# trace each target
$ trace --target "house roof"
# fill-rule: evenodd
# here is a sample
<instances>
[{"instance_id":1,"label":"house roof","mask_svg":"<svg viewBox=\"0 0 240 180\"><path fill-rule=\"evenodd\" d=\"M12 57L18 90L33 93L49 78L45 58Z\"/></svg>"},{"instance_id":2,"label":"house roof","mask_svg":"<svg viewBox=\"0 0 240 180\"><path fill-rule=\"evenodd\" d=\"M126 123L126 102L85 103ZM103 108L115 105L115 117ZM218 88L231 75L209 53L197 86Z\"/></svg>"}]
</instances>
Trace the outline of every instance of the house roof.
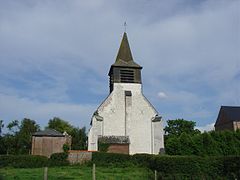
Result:
<instances>
[{"instance_id":1,"label":"house roof","mask_svg":"<svg viewBox=\"0 0 240 180\"><path fill-rule=\"evenodd\" d=\"M218 124L223 124L235 121L240 121L240 107L238 106L221 106L218 116L217 120L215 124L215 125Z\"/></svg>"},{"instance_id":2,"label":"house roof","mask_svg":"<svg viewBox=\"0 0 240 180\"><path fill-rule=\"evenodd\" d=\"M53 129L46 129L42 131L39 131L33 134L33 136L42 136L57 137L62 137L66 136L61 133Z\"/></svg>"},{"instance_id":3,"label":"house roof","mask_svg":"<svg viewBox=\"0 0 240 180\"><path fill-rule=\"evenodd\" d=\"M114 64L111 66L127 67L142 68L141 66L134 62L131 51L128 40L127 35L127 34L125 31L124 33L119 50L117 55L116 60Z\"/></svg>"}]
</instances>

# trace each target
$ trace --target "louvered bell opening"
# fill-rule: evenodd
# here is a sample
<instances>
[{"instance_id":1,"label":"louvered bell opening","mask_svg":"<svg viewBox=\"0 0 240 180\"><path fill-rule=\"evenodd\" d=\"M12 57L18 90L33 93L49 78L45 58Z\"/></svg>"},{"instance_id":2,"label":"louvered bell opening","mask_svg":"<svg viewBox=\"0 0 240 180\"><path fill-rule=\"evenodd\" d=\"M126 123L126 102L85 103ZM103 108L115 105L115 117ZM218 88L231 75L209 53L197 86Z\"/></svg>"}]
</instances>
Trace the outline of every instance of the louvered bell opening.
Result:
<instances>
[{"instance_id":1,"label":"louvered bell opening","mask_svg":"<svg viewBox=\"0 0 240 180\"><path fill-rule=\"evenodd\" d=\"M120 79L122 83L134 83L134 71L132 70L120 70Z\"/></svg>"},{"instance_id":2,"label":"louvered bell opening","mask_svg":"<svg viewBox=\"0 0 240 180\"><path fill-rule=\"evenodd\" d=\"M109 77L109 83L110 93L111 93L113 89L113 85L114 81L113 79L113 75L111 74Z\"/></svg>"}]
</instances>

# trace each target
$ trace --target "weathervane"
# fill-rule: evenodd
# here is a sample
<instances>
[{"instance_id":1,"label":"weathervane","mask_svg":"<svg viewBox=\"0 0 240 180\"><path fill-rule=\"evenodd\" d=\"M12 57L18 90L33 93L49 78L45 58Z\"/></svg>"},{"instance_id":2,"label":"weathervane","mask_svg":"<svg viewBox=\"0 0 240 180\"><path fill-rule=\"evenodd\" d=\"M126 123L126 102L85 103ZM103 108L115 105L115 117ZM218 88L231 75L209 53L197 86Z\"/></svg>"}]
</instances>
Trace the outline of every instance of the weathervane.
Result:
<instances>
[{"instance_id":1,"label":"weathervane","mask_svg":"<svg viewBox=\"0 0 240 180\"><path fill-rule=\"evenodd\" d=\"M127 24L125 20L124 25L124 32L126 32Z\"/></svg>"}]
</instances>

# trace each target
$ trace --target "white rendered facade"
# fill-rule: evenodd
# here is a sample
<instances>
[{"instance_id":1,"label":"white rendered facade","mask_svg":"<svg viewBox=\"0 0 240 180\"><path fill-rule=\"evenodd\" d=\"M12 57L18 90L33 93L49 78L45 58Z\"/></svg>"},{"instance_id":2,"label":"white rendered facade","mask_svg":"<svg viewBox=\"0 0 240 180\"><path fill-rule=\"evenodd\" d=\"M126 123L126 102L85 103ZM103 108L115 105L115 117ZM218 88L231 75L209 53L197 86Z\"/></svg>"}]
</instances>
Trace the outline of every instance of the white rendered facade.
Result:
<instances>
[{"instance_id":1,"label":"white rendered facade","mask_svg":"<svg viewBox=\"0 0 240 180\"><path fill-rule=\"evenodd\" d=\"M145 97L142 93L142 84L122 83L114 83L114 89L111 93L97 109L98 115L93 115L92 120L92 126L90 129L88 137L88 150L94 151L98 150L97 144L98 136L128 136L130 141L129 148L129 153L132 154L140 153L159 154L160 148L164 148L163 133L163 126L162 121L153 121L158 114L154 108ZM131 91L132 96L126 96L124 91Z\"/></svg>"}]
</instances>

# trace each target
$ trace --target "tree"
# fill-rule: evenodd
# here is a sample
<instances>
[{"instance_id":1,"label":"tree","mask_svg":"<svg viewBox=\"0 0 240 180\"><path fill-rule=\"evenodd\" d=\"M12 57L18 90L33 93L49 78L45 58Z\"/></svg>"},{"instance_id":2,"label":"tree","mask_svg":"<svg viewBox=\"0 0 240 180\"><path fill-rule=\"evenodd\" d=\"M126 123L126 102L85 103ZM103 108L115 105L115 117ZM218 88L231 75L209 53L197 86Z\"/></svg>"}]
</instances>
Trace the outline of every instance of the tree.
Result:
<instances>
[{"instance_id":1,"label":"tree","mask_svg":"<svg viewBox=\"0 0 240 180\"><path fill-rule=\"evenodd\" d=\"M196 134L201 132L197 129L194 129L194 128L196 124L196 123L192 121L188 121L183 119L177 119L175 120L169 120L167 121L167 125L164 129L166 135L171 136L180 136L183 132L187 134Z\"/></svg>"},{"instance_id":2,"label":"tree","mask_svg":"<svg viewBox=\"0 0 240 180\"><path fill-rule=\"evenodd\" d=\"M10 122L7 126L7 127L9 130L10 131L14 134L19 130L19 121L18 120L14 120Z\"/></svg>"},{"instance_id":3,"label":"tree","mask_svg":"<svg viewBox=\"0 0 240 180\"><path fill-rule=\"evenodd\" d=\"M179 155L180 145L180 143L178 137L174 136L170 138L166 141L165 142L165 152L169 155Z\"/></svg>"},{"instance_id":4,"label":"tree","mask_svg":"<svg viewBox=\"0 0 240 180\"><path fill-rule=\"evenodd\" d=\"M182 119L177 119L175 120L169 120L167 121L167 125L164 129L165 133L165 145L166 153L170 155L192 155L198 153L197 148L198 144L193 141L193 137L191 136L195 135L200 134L200 131L194 128L196 124L195 122Z\"/></svg>"},{"instance_id":5,"label":"tree","mask_svg":"<svg viewBox=\"0 0 240 180\"><path fill-rule=\"evenodd\" d=\"M69 134L71 134L72 131L74 127L71 125L66 121L57 117L53 117L55 118L49 120L47 128L55 129L56 130L62 133L65 131Z\"/></svg>"},{"instance_id":6,"label":"tree","mask_svg":"<svg viewBox=\"0 0 240 180\"><path fill-rule=\"evenodd\" d=\"M21 121L21 124L19 128L19 132L16 134L20 148L19 150L22 151L19 153L24 154L29 153L29 152L31 149L31 144L32 134L40 130L40 126L33 120L25 118Z\"/></svg>"},{"instance_id":7,"label":"tree","mask_svg":"<svg viewBox=\"0 0 240 180\"><path fill-rule=\"evenodd\" d=\"M3 141L5 149L2 153L5 152L8 154L27 154L30 152L31 148L31 138L33 133L40 130L40 128L38 124L33 120L25 118L24 118L20 124L18 120L14 120L7 125L8 130L9 128L10 133L5 134Z\"/></svg>"},{"instance_id":8,"label":"tree","mask_svg":"<svg viewBox=\"0 0 240 180\"><path fill-rule=\"evenodd\" d=\"M191 137L190 134L188 134L184 132L180 135L179 140L179 144L180 146L179 151L179 155L193 155L194 153L194 142L193 142Z\"/></svg>"},{"instance_id":9,"label":"tree","mask_svg":"<svg viewBox=\"0 0 240 180\"><path fill-rule=\"evenodd\" d=\"M5 154L6 150L5 149L4 142L4 138L2 136L2 128L4 127L3 120L0 120L0 154Z\"/></svg>"},{"instance_id":10,"label":"tree","mask_svg":"<svg viewBox=\"0 0 240 180\"><path fill-rule=\"evenodd\" d=\"M55 118L49 120L47 128L55 129L56 130L62 133L65 131L72 137L72 142L71 149L78 150L80 149L83 150L87 149L87 143L86 145L87 140L86 129L85 127L81 128L77 128L70 124L66 121L57 117L53 117Z\"/></svg>"},{"instance_id":11,"label":"tree","mask_svg":"<svg viewBox=\"0 0 240 180\"><path fill-rule=\"evenodd\" d=\"M72 132L71 131L72 141L72 149L75 150L83 150L87 149L87 142L86 144L87 140L86 129L84 126L83 128L79 129L81 128L74 128Z\"/></svg>"},{"instance_id":12,"label":"tree","mask_svg":"<svg viewBox=\"0 0 240 180\"><path fill-rule=\"evenodd\" d=\"M2 128L4 127L3 120L0 120L0 138L2 134Z\"/></svg>"}]
</instances>

